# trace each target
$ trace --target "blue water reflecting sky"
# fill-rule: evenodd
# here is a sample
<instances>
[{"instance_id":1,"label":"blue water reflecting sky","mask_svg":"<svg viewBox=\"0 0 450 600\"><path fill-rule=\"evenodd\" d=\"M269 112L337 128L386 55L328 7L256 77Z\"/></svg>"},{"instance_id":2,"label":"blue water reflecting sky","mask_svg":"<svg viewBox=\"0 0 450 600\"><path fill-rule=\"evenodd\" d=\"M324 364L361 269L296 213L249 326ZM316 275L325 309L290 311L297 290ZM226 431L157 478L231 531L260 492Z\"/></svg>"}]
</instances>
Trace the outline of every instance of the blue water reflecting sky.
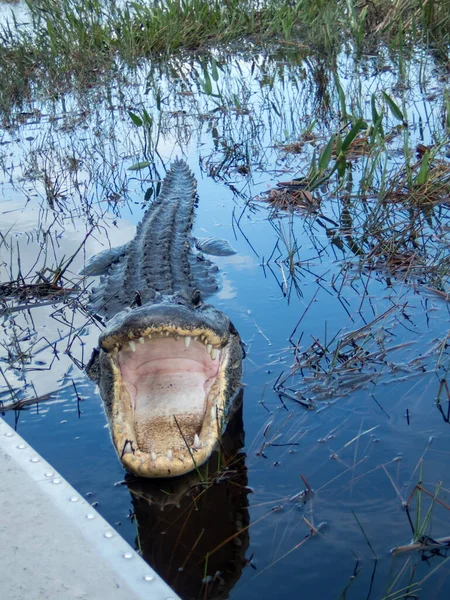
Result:
<instances>
[{"instance_id":1,"label":"blue water reflecting sky","mask_svg":"<svg viewBox=\"0 0 450 600\"><path fill-rule=\"evenodd\" d=\"M264 85L261 72L244 59L224 64L216 90L230 103L234 93L234 108L200 93L190 65L177 84L161 76L160 87L165 93L157 149L164 163L180 155L186 158L198 181L199 204L194 233L201 237L227 238L238 253L218 260L220 289L211 301L229 314L247 346L244 377L244 421L249 525L242 550L248 562L237 567L230 595L235 598L321 597L382 598L407 558L399 557L393 567L390 548L410 542L412 534L402 502L407 500L420 476L430 492L443 480L442 500L446 502L449 453L448 427L435 405L441 379L448 366L445 338L448 328L447 303L416 278L397 277L380 268L369 270L348 266L349 248L330 244L330 220L339 222L343 206L341 196L319 188L320 214L273 212L255 197L302 171L336 125L336 115L315 126L317 141L299 156L285 155L276 145L295 140L313 121L318 101L310 92L312 84L306 66L283 74L274 65L272 85ZM135 81L127 88L112 85L112 97L100 99L92 114L82 107L93 98L68 96L64 103L33 103L44 115L15 129L2 129L1 213L9 251L2 247L2 281L14 270L19 250L23 268L31 267L42 244L42 228L52 228L40 260L52 264L74 253L93 224L97 228L71 266L73 277L87 255L129 240L143 213L143 194L164 170L159 159L156 171L126 171L143 157L142 132L134 128L126 112L148 106L156 113L154 97ZM137 526L128 516L134 507L122 471L111 444L100 398L93 384L72 364L66 350L85 363L99 332L85 329L86 316L67 305L3 315L3 370L20 397L33 397L32 383L38 395L54 391L51 399L20 413L6 412L4 417L82 493L97 504L97 508L134 545ZM414 70L406 102L411 125L411 145L430 142L438 127L438 104L419 91ZM339 67L352 110L369 111L371 93L394 85L394 76L388 71L351 77L351 65L343 58ZM309 366L298 371L285 385L316 404L311 412L287 397L280 399L273 389L274 382L287 375L298 357L316 344ZM323 362L337 360L344 366L354 343L364 345L368 363L326 377ZM8 348L18 331L31 346L31 358L22 369L8 369ZM427 598L442 597L448 566L444 564L435 578L423 582ZM448 535L448 512L440 505L433 510L433 537ZM49 210L43 172L60 182L60 204ZM229 160L238 155L249 159L250 175L240 174ZM418 562L415 580L420 581L438 562ZM365 162L361 156L353 165L355 190ZM393 140L389 159L395 165L403 142ZM335 349L321 362L313 363L318 351L328 346ZM351 332L356 332L340 355L336 344ZM71 322L79 331L79 337L67 337ZM307 481L315 495L302 496ZM290 273L288 256L291 249L295 267ZM355 223L364 216L355 208ZM436 89L430 75L428 90ZM350 582L348 596L340 596ZM151 534L158 535L159 520ZM308 539L312 525L317 534Z\"/></svg>"}]
</instances>

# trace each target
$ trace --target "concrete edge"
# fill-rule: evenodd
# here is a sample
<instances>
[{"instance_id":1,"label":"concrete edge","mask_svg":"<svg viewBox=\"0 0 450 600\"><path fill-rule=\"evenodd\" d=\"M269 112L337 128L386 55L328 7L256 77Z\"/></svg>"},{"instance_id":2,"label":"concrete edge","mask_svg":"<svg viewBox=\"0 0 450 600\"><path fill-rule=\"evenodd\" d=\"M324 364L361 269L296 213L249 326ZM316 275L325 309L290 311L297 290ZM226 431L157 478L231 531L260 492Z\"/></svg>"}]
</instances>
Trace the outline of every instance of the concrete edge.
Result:
<instances>
[{"instance_id":1,"label":"concrete edge","mask_svg":"<svg viewBox=\"0 0 450 600\"><path fill-rule=\"evenodd\" d=\"M53 505L68 517L90 547L99 553L114 573L124 581L137 597L146 600L150 597L155 600L181 600L178 596L164 581L99 513L46 461L16 432L0 417L0 449L5 451L39 488Z\"/></svg>"}]
</instances>

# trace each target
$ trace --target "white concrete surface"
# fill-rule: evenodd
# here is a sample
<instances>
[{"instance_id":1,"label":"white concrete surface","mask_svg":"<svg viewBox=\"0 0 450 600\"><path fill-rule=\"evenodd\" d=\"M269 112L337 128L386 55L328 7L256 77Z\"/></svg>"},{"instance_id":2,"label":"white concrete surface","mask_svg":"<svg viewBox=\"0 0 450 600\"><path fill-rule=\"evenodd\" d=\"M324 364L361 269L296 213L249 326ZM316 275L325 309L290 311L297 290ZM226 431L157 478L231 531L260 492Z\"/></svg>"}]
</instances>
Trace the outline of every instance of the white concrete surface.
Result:
<instances>
[{"instance_id":1,"label":"white concrete surface","mask_svg":"<svg viewBox=\"0 0 450 600\"><path fill-rule=\"evenodd\" d=\"M167 585L141 558L129 544L40 456L0 418L0 600L142 600L177 600L178 596Z\"/></svg>"}]
</instances>

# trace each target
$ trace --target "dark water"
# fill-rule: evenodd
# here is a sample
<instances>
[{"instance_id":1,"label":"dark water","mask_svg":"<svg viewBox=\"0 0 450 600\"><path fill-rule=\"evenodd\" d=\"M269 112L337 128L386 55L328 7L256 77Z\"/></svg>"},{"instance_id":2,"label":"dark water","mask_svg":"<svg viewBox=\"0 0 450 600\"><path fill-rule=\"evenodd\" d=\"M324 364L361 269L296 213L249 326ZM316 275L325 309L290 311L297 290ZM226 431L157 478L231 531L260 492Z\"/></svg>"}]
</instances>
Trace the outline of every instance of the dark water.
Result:
<instances>
[{"instance_id":1,"label":"dark water","mask_svg":"<svg viewBox=\"0 0 450 600\"><path fill-rule=\"evenodd\" d=\"M339 105L331 80L326 111L309 65L260 57L223 60L218 83L220 98L202 94L200 64L178 63L178 81L161 75L158 84L166 103L158 110L153 89L144 93L145 68L124 89L112 82L109 95L95 89L90 96L67 96L63 102L37 103L16 110L24 122L0 130L3 174L0 191L2 222L2 282L17 274L19 253L23 273L51 267L74 253L93 226L95 231L85 244L86 255L129 240L142 215L144 194L175 156L185 156L198 180L199 204L195 234L228 238L238 254L215 260L220 268L220 291L210 300L230 316L246 344L242 422L238 413L227 441L228 468L218 478L211 463L206 487L191 476L180 482L128 482L113 450L98 392L73 361L86 362L99 332L85 326L88 317L69 303L2 314L2 372L19 399L54 392L51 398L20 411L5 411L5 419L83 494L87 495L104 517L164 575L182 597L283 598L404 598L408 586L412 597L444 598L450 572L444 549L441 556L414 552L391 555L392 547L408 544L413 536L404 505L419 480L432 495L440 484L438 499L448 506L449 462L448 425L435 402L448 369L448 304L445 287L448 259L448 205L432 208L422 235L434 270L392 269L380 262L367 268L351 250L342 221L345 205L352 218L353 235L363 244L362 228L377 207L376 198L360 199L355 197L365 165L363 157L354 159L352 180L344 192L336 192L337 180L315 192L321 201L319 211L273 212L255 197L279 181L290 179L308 166L315 147L306 145L301 155L287 155L278 145L295 140L312 124L318 149L326 143L338 122ZM425 74L411 65L410 87L402 92L409 117L409 145L427 144L444 134L441 117L440 90L431 65ZM338 68L350 108L369 114L371 93L398 91L394 67L382 71L375 60L359 67L343 57ZM448 507L436 503L427 521L430 500L423 491L418 524L415 499L409 503L412 524L434 539L450 535ZM151 109L155 123L145 150L144 132L132 124L126 110L138 112L141 106ZM384 150L390 175L402 165L402 134ZM304 368L286 381L284 390L292 397L279 397L272 386L288 375L296 360ZM128 166L154 155L157 148L156 170L127 171ZM85 257L81 250L66 275L73 283ZM310 411L291 398L298 392L314 406ZM330 229L339 230L344 244L331 243ZM352 332L347 345L336 352L336 340ZM394 207L398 224L411 214ZM397 126L386 109L385 128ZM447 397L441 389L442 407L446 415ZM361 359L351 363L357 348ZM246 164L250 174L237 170Z\"/></svg>"}]
</instances>

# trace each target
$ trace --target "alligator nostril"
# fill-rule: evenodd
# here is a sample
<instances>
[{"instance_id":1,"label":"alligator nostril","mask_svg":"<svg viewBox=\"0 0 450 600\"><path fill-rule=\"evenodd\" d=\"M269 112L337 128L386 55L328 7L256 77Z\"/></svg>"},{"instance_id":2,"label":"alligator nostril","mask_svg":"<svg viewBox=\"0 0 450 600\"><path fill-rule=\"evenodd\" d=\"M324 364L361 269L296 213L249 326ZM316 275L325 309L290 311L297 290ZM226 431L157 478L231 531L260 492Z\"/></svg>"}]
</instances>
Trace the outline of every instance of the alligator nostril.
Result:
<instances>
[{"instance_id":1,"label":"alligator nostril","mask_svg":"<svg viewBox=\"0 0 450 600\"><path fill-rule=\"evenodd\" d=\"M201 294L199 290L195 290L192 294L191 301L194 306L197 306L201 301Z\"/></svg>"}]
</instances>

